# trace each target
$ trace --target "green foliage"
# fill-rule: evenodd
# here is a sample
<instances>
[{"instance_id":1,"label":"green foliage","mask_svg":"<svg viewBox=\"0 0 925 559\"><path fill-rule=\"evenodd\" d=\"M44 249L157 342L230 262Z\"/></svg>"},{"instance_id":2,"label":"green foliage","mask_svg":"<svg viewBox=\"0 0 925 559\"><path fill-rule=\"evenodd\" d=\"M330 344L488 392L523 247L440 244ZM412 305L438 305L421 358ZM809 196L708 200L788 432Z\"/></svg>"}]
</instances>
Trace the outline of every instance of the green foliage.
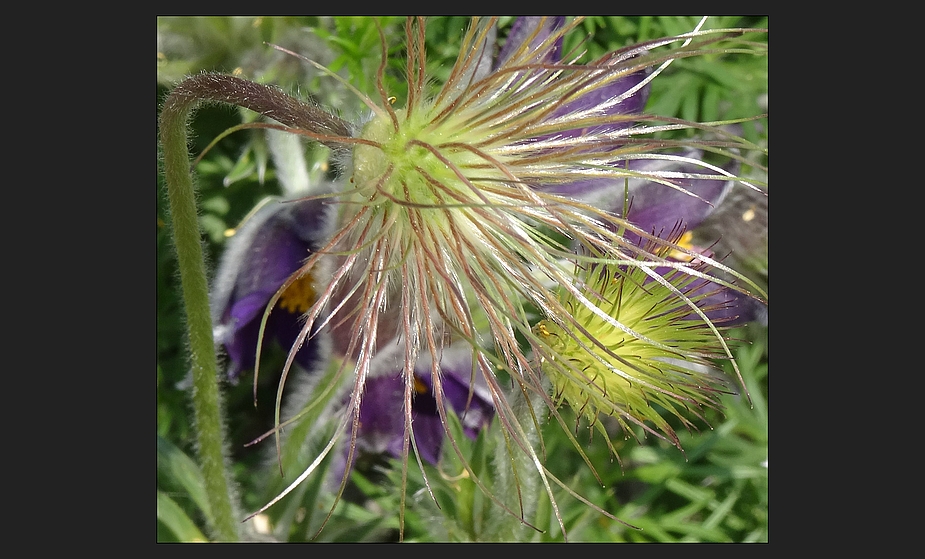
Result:
<instances>
[{"instance_id":1,"label":"green foliage","mask_svg":"<svg viewBox=\"0 0 925 559\"><path fill-rule=\"evenodd\" d=\"M703 432L688 433L678 424L684 452L660 439L640 437L639 443L614 429L611 433L623 464L615 462L600 439L592 440L586 425L574 428L593 468L593 473L554 420L544 428L545 460L550 471L578 494L639 530L605 517L556 486L552 486L570 541L768 541L768 329L755 326L734 333L747 341L734 351L752 401L739 394L723 397L724 413L709 413ZM241 72L248 77L317 99L354 121L364 106L338 83L314 68L265 44L278 44L324 64L367 95L378 97L375 80L382 48L381 29L389 55L385 88L389 95L404 99L404 18L309 17L265 18L212 17L204 18L158 18L157 111L171 86L184 76L204 71ZM517 495L497 485L507 450L498 425L472 442L453 417L449 425L472 470L468 473L448 443L439 468L425 467L430 492L413 458L409 460L404 536L405 541L474 541L515 538L524 541L560 541L564 538L534 471L517 469L524 491L538 491L537 507L528 518L539 530L528 528L479 489L472 474L514 511L518 509ZM205 541L208 513L201 472L195 462L188 398L187 363L176 273L166 224L168 217L159 172L157 190L157 541ZM315 541L390 541L398 538L402 480L401 462L392 460L356 470L329 519L338 483L327 478L331 456L303 484L258 519L273 527L272 537L288 541L310 541L327 522ZM251 379L225 389L231 455L245 510L254 511L266 504L316 456L330 435L314 412L287 429L283 451L284 480L280 477L272 442L245 449L244 445L271 428L276 381L268 372L258 385L258 409L254 409ZM678 60L654 82L648 112L700 121L735 120L767 112L768 59L731 53ZM252 130L231 134L216 145L196 167L201 226L205 234L207 258L216 263L230 230L264 197L282 191L273 168L267 162L265 133ZM698 18L634 17L589 17L564 48L586 50L586 61L628 44L693 30ZM427 21L428 73L438 83L445 79L456 57L466 18L450 17ZM253 114L224 107L204 107L193 116L191 153L197 155L226 128L254 119ZM767 18L711 18L708 27L767 27ZM746 139L768 145L767 117L741 126ZM306 145L306 155L322 174L335 172L325 151ZM279 370L282 351L270 351L265 371ZM500 18L499 41L505 36L513 18ZM767 43L767 34L755 34L753 40ZM252 528L254 538L270 537ZM764 284L767 280L767 258L764 254Z\"/></svg>"}]
</instances>

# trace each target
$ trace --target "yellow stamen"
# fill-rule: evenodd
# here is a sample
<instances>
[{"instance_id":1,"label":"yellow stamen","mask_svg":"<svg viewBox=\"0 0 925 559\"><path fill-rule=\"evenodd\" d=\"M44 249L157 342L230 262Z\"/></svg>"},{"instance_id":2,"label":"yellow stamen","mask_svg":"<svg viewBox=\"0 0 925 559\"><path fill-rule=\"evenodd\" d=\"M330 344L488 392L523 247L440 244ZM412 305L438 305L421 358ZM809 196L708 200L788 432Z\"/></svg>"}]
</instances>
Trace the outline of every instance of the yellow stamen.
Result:
<instances>
[{"instance_id":1,"label":"yellow stamen","mask_svg":"<svg viewBox=\"0 0 925 559\"><path fill-rule=\"evenodd\" d=\"M279 306L291 313L305 313L315 301L316 295L312 285L313 279L311 274L306 274L295 281L280 295Z\"/></svg>"},{"instance_id":2,"label":"yellow stamen","mask_svg":"<svg viewBox=\"0 0 925 559\"><path fill-rule=\"evenodd\" d=\"M693 250L693 243L692 245L693 236L692 232L686 230L676 244L681 247L689 250ZM678 250L674 249L668 254L672 258L683 261L691 261L693 257Z\"/></svg>"},{"instance_id":3,"label":"yellow stamen","mask_svg":"<svg viewBox=\"0 0 925 559\"><path fill-rule=\"evenodd\" d=\"M426 384L423 383L418 376L414 375L414 387L415 393L420 394L426 394L429 390Z\"/></svg>"}]
</instances>

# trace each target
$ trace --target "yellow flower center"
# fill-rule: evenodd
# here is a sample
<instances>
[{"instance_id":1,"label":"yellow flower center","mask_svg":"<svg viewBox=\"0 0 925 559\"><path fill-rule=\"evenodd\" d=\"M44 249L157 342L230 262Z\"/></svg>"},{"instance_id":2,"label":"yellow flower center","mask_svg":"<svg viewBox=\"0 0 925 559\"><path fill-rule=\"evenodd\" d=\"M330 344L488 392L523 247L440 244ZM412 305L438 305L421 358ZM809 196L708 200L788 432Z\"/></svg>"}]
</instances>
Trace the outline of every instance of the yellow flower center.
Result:
<instances>
[{"instance_id":1,"label":"yellow flower center","mask_svg":"<svg viewBox=\"0 0 925 559\"><path fill-rule=\"evenodd\" d=\"M690 231L686 231L676 243L683 248L690 250L693 250L694 246L692 242L693 238L693 233ZM692 257L678 250L672 250L668 253L670 257L680 261L688 262L692 261Z\"/></svg>"},{"instance_id":2,"label":"yellow flower center","mask_svg":"<svg viewBox=\"0 0 925 559\"><path fill-rule=\"evenodd\" d=\"M282 294L279 301L279 306L291 313L296 314L301 314L307 312L314 302L316 298L316 294L312 284L313 279L311 274L306 274L299 278L288 287Z\"/></svg>"},{"instance_id":3,"label":"yellow flower center","mask_svg":"<svg viewBox=\"0 0 925 559\"><path fill-rule=\"evenodd\" d=\"M427 394L429 391L429 389L425 383L416 375L414 375L414 389L415 393L420 394Z\"/></svg>"}]
</instances>

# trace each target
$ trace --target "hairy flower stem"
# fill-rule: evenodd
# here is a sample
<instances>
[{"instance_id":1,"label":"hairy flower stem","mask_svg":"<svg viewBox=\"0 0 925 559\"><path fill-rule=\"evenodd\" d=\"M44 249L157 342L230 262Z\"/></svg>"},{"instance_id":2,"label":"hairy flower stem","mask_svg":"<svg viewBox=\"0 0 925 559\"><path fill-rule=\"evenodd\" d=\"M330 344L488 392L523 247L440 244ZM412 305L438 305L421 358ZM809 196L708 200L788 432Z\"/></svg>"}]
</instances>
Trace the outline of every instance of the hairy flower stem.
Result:
<instances>
[{"instance_id":1,"label":"hairy flower stem","mask_svg":"<svg viewBox=\"0 0 925 559\"><path fill-rule=\"evenodd\" d=\"M193 385L192 396L198 449L207 498L211 511L213 536L222 541L237 541L241 538L231 496L230 476L225 467L221 397L217 377L218 372L209 303L208 284L192 178L190 172L187 144L187 118L197 101L194 97L172 94L165 103L160 119L160 132L163 151L165 177L171 214L172 230L177 257L186 314Z\"/></svg>"},{"instance_id":2,"label":"hairy flower stem","mask_svg":"<svg viewBox=\"0 0 925 559\"><path fill-rule=\"evenodd\" d=\"M204 74L186 79L175 88L164 103L160 119L160 131L164 162L164 170L186 315L194 389L192 394L200 459L213 521L214 536L221 541L235 541L240 539L238 515L232 495L231 478L225 467L223 425L217 363L210 310L208 285L188 150L187 122L192 112L200 102L217 102L240 106L256 111L285 125L310 131L319 142L335 145L334 138L348 135L347 125L339 119L314 106L289 96L277 89L230 76Z\"/></svg>"}]
</instances>

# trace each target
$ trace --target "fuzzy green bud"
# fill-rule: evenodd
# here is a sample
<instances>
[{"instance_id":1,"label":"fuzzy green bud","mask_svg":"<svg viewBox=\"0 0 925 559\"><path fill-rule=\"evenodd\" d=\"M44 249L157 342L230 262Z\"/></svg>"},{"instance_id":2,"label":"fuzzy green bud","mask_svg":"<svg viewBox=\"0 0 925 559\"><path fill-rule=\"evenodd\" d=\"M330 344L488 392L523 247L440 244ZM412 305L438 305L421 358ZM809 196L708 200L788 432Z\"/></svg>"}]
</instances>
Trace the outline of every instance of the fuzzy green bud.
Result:
<instances>
[{"instance_id":1,"label":"fuzzy green bud","mask_svg":"<svg viewBox=\"0 0 925 559\"><path fill-rule=\"evenodd\" d=\"M533 330L547 347L542 367L552 382L555 402L567 404L594 424L600 416L614 416L627 431L633 423L653 432L651 425L677 445L677 437L658 408L683 419L683 410L698 412L702 406L716 406L715 394L723 387L709 358L723 357L723 342L718 330L691 307L706 299L703 284L688 274L674 271L662 276L666 284L650 280L642 267L592 266L582 276L586 293L598 300L593 307L578 301L574 294L566 293L559 302L570 312L568 321L542 320ZM691 303L685 302L679 294L685 295Z\"/></svg>"}]
</instances>

